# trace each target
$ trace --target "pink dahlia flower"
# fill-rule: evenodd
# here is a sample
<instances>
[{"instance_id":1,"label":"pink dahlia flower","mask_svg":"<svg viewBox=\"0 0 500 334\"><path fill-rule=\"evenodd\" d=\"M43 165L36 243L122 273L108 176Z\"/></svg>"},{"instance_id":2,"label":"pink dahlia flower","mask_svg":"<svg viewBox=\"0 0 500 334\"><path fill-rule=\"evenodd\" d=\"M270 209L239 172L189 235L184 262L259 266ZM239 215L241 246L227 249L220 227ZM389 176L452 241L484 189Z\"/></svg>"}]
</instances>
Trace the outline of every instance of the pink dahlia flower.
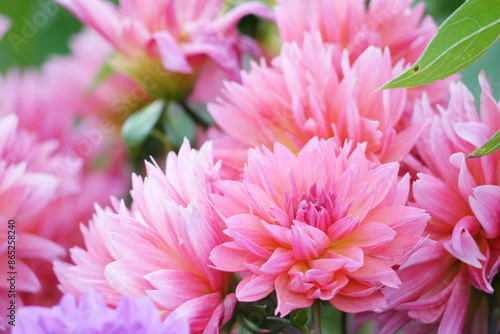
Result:
<instances>
[{"instance_id":1,"label":"pink dahlia flower","mask_svg":"<svg viewBox=\"0 0 500 334\"><path fill-rule=\"evenodd\" d=\"M118 7L107 1L101 0L56 0L70 10L85 24L92 27L108 40L120 54L113 59L112 63L115 68L131 76L157 97L183 98L192 90L198 74L202 80L200 84L203 89L211 90L215 80L219 82L221 77L225 78L238 79L241 66L241 56L243 52L257 53L258 48L254 41L239 34L236 29L236 25L243 16L251 14L272 18L272 14L266 6L258 2L249 2L238 6L224 15L219 14L222 4L222 0L180 0L144 1L122 0ZM206 60L211 60L217 65L218 71ZM207 72L203 73L204 65L208 65Z\"/></svg>"},{"instance_id":2,"label":"pink dahlia flower","mask_svg":"<svg viewBox=\"0 0 500 334\"><path fill-rule=\"evenodd\" d=\"M352 62L371 46L390 49L393 66L402 60L405 68L412 65L420 56L438 29L431 16L423 17L425 6L423 1L412 8L413 0L372 0L367 7L366 0L311 0L307 1L299 0L278 0L279 6L275 8L277 22L281 36L285 42L301 42L304 38L304 31L312 32L319 31L324 41L339 52L343 49L349 50L349 56ZM448 79L408 90L407 112L412 113L414 100L421 97L425 91L432 104L445 103L449 94L449 83L457 79L457 75Z\"/></svg>"},{"instance_id":3,"label":"pink dahlia flower","mask_svg":"<svg viewBox=\"0 0 500 334\"><path fill-rule=\"evenodd\" d=\"M8 279L12 276L7 272L15 272L14 276L16 293L15 300L17 309L23 305L23 299L19 297L21 293L36 293L41 290L42 284L29 263L33 261L40 263L47 261L52 261L65 255L65 249L45 237L39 235L34 231L33 220L45 206L55 199L72 190L71 178L62 177L51 170L53 166L59 164L63 157L55 152L56 145L53 141L38 142L34 135L18 128L18 118L14 115L8 115L0 118L0 216L2 223L0 227L0 268L1 272L0 289L0 307L3 311L0 317L0 330L4 330L8 321L13 320L6 317L10 303L8 296L12 285ZM8 220L15 221L9 225Z\"/></svg>"},{"instance_id":4,"label":"pink dahlia flower","mask_svg":"<svg viewBox=\"0 0 500 334\"><path fill-rule=\"evenodd\" d=\"M403 283L399 290L389 292L390 307L396 310L390 313L391 322L384 318L383 332L393 333L401 327L427 329L441 333L462 333L466 319L471 294L477 290L493 294L492 282L500 265L500 152L477 159L465 159L466 155L485 143L500 127L500 108L483 73L479 78L482 88L480 117L476 110L472 95L462 83L452 86L451 100L447 109L439 108L438 116L425 99L416 110L415 119L429 119L429 125L417 142L416 149L419 160L414 160L413 167L420 172L413 188L413 196L417 206L426 210L432 216L424 233L430 239L412 255L401 268L400 276ZM481 308L477 308L478 313L471 309L473 315L467 316L468 320L481 319L486 324L487 312L480 312Z\"/></svg>"},{"instance_id":5,"label":"pink dahlia flower","mask_svg":"<svg viewBox=\"0 0 500 334\"><path fill-rule=\"evenodd\" d=\"M231 317L236 300L234 294L228 294L232 280L231 275L209 268L209 254L214 247L222 243L221 220L209 204L209 194L213 193L213 183L218 180L219 164L213 163L210 143L205 144L199 152L192 150L186 140L177 157L173 152L168 155L165 174L157 165L147 164L147 179L133 175L132 205L128 210L123 203L114 202L113 208L104 209L98 208L88 228L81 226L87 249L74 248L70 251L74 265L59 262L54 265L63 291L80 295L88 286L96 289L109 305L116 305L122 296L134 297L149 296L163 312L176 310L181 316L189 318L192 333L214 333Z\"/></svg>"},{"instance_id":6,"label":"pink dahlia flower","mask_svg":"<svg viewBox=\"0 0 500 334\"><path fill-rule=\"evenodd\" d=\"M285 42L300 41L304 40L304 31L314 32L319 31L326 42L349 50L353 60L360 55L370 46L376 46L382 49L386 47L390 49L394 64L403 59L408 62L415 62L437 31L437 27L430 15L423 19L425 4L421 3L411 9L413 0L372 0L367 8L366 0L347 0L343 1L329 0L312 0L308 1L294 0L278 0L279 5L275 9L277 23L282 37Z\"/></svg>"},{"instance_id":7,"label":"pink dahlia flower","mask_svg":"<svg viewBox=\"0 0 500 334\"><path fill-rule=\"evenodd\" d=\"M302 44L290 43L283 46L281 55L273 66L252 64L250 73L243 75L242 84L234 82L227 84L223 97L218 103L209 105L209 110L216 122L228 136L214 140L215 154L223 159L223 166L240 172L245 162L247 150L256 145L264 145L271 149L276 141L297 152L314 136L324 139L334 138L339 146L346 140L358 143L366 142L366 154L369 159L384 162L398 162L411 150L421 128L418 123L401 131L396 131L395 127L404 112L406 89L388 90L372 92L401 71L401 66L392 67L390 52L371 47L351 64L346 51L343 55L336 53L333 47L324 44L319 34L307 35Z\"/></svg>"},{"instance_id":8,"label":"pink dahlia flower","mask_svg":"<svg viewBox=\"0 0 500 334\"><path fill-rule=\"evenodd\" d=\"M276 289L278 303L276 312L284 316L294 309L310 307L315 299L329 301L338 309L348 312L379 310L386 306L386 299L380 290L385 286L398 288L400 281L393 268L418 242L428 219L423 210L406 206L409 186L409 176L398 181L398 163L376 165L368 160L363 152L364 144L354 149L348 143L341 150L333 140L324 141L314 138L296 155L281 144L276 144L272 154L267 148L250 150L243 181L221 181L216 184L220 194L212 195L214 206L223 218L227 228L224 232L233 239L215 248L209 257L219 270L242 273L243 279L236 288L237 300L250 302L260 300Z\"/></svg>"},{"instance_id":9,"label":"pink dahlia flower","mask_svg":"<svg viewBox=\"0 0 500 334\"><path fill-rule=\"evenodd\" d=\"M169 316L165 322L160 321L160 314L152 302L146 297L138 298L134 300L127 297L123 298L115 310L105 304L102 297L94 289L87 289L77 302L73 295L69 294L64 295L59 304L51 308L32 306L22 308L17 315L17 323L12 332L14 334L72 333L77 334L132 334L136 333L147 334L190 334L189 325L186 319L180 317L174 313Z\"/></svg>"}]
</instances>

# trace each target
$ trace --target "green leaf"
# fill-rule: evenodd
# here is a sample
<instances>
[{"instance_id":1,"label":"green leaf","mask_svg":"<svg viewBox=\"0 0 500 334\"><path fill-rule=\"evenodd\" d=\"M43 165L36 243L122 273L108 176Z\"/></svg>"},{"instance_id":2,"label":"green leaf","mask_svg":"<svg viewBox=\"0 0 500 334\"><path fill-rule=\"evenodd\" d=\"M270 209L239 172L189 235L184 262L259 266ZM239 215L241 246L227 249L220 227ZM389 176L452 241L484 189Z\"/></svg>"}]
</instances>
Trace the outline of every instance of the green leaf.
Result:
<instances>
[{"instance_id":1,"label":"green leaf","mask_svg":"<svg viewBox=\"0 0 500 334\"><path fill-rule=\"evenodd\" d=\"M196 130L194 121L185 111L179 103L171 102L168 107L166 116L163 123L164 129L172 145L178 148L182 146L183 141L185 136L192 144L195 138L195 134Z\"/></svg>"},{"instance_id":2,"label":"green leaf","mask_svg":"<svg viewBox=\"0 0 500 334\"><path fill-rule=\"evenodd\" d=\"M157 100L131 115L124 123L122 129L122 133L128 145L132 148L137 147L143 143L150 133L159 119L164 107L165 102L161 100Z\"/></svg>"},{"instance_id":3,"label":"green leaf","mask_svg":"<svg viewBox=\"0 0 500 334\"><path fill-rule=\"evenodd\" d=\"M411 68L378 89L414 87L433 82L437 80L444 79L462 70L475 62L487 52L500 37L500 0L469 0L454 12L441 26L437 34L429 44L423 54Z\"/></svg>"},{"instance_id":4,"label":"green leaf","mask_svg":"<svg viewBox=\"0 0 500 334\"><path fill-rule=\"evenodd\" d=\"M495 152L500 149L500 131L499 131L491 137L488 141L487 143L480 147L467 156L467 158L477 158L494 153Z\"/></svg>"}]
</instances>

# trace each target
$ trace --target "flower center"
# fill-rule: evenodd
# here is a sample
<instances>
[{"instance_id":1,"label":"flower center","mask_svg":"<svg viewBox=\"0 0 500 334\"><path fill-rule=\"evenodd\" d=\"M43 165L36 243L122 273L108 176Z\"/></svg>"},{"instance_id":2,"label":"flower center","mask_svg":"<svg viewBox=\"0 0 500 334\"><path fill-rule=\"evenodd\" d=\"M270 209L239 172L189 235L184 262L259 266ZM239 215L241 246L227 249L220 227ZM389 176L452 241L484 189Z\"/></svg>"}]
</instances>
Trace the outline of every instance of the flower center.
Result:
<instances>
[{"instance_id":1,"label":"flower center","mask_svg":"<svg viewBox=\"0 0 500 334\"><path fill-rule=\"evenodd\" d=\"M296 203L298 203L295 210L295 215L294 219L315 227L325 232L326 232L328 228L333 222L334 215L336 194L333 190L329 192L322 190L320 194L317 193L315 184L310 190L308 194L302 194L298 196Z\"/></svg>"}]
</instances>

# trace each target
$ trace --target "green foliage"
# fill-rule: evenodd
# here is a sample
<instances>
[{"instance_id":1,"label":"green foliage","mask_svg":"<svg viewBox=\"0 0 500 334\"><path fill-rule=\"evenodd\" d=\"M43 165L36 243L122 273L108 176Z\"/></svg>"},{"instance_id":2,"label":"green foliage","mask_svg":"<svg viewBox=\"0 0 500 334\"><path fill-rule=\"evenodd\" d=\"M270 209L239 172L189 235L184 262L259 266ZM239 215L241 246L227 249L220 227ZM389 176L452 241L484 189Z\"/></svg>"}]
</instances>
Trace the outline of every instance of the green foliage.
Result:
<instances>
[{"instance_id":1,"label":"green foliage","mask_svg":"<svg viewBox=\"0 0 500 334\"><path fill-rule=\"evenodd\" d=\"M382 89L389 88L412 87L430 83L447 77L469 66L483 56L487 51L498 39L500 35L500 0L469 0L450 16L441 26L438 33L430 43L420 58L413 67L382 87Z\"/></svg>"},{"instance_id":2,"label":"green foliage","mask_svg":"<svg viewBox=\"0 0 500 334\"><path fill-rule=\"evenodd\" d=\"M122 129L122 133L129 147L135 148L141 145L149 135L158 121L163 111L165 102L161 100L157 100L131 115L127 119L123 125Z\"/></svg>"},{"instance_id":3,"label":"green foliage","mask_svg":"<svg viewBox=\"0 0 500 334\"><path fill-rule=\"evenodd\" d=\"M11 18L13 24L10 30L0 42L0 71L4 71L13 66L27 67L40 65L52 54L63 54L68 53L69 49L67 43L69 37L80 29L82 25L73 15L51 0L18 0L14 1L0 1L0 13Z\"/></svg>"},{"instance_id":4,"label":"green foliage","mask_svg":"<svg viewBox=\"0 0 500 334\"><path fill-rule=\"evenodd\" d=\"M180 148L182 144L185 137L192 143L194 142L196 132L195 123L191 117L187 114L184 108L178 103L173 102L168 105L167 112L164 118L163 126L166 134L172 145L177 148Z\"/></svg>"},{"instance_id":5,"label":"green foliage","mask_svg":"<svg viewBox=\"0 0 500 334\"><path fill-rule=\"evenodd\" d=\"M465 0L425 0L426 8L426 13L433 16L434 20L439 23L441 23L453 13L457 8L465 2ZM421 0L416 2L423 2Z\"/></svg>"},{"instance_id":6,"label":"green foliage","mask_svg":"<svg viewBox=\"0 0 500 334\"><path fill-rule=\"evenodd\" d=\"M467 157L468 158L476 158L491 154L495 152L500 149L500 130L490 138L487 143L482 146L478 148Z\"/></svg>"}]
</instances>

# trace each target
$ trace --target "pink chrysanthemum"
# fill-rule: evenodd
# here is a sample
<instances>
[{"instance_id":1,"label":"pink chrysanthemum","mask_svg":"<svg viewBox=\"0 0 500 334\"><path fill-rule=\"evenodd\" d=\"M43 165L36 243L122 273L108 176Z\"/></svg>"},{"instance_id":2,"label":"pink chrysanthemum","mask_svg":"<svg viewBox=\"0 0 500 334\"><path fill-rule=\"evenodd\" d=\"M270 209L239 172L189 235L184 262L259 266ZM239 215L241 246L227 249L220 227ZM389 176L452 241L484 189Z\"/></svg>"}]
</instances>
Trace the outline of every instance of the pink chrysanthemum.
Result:
<instances>
[{"instance_id":1,"label":"pink chrysanthemum","mask_svg":"<svg viewBox=\"0 0 500 334\"><path fill-rule=\"evenodd\" d=\"M429 120L429 125L416 144L418 159L408 160L419 173L413 188L413 195L417 206L426 210L432 216L424 235L429 236L429 240L411 256L401 269L402 287L397 291L389 292L390 307L396 309L383 317L382 333L393 333L403 326L428 333L462 333L465 324L471 292L475 294L474 289L493 294L492 282L500 265L500 152L478 159L465 159L466 155L485 143L491 135L500 130L500 108L483 73L479 78L483 91L481 97L481 114L477 113L472 95L463 84L453 85L451 100L447 109L439 108L438 116L425 99L416 109L414 118ZM472 321L487 323L487 312L478 313L485 307L477 307L467 318ZM474 331L485 328L479 325Z\"/></svg>"},{"instance_id":2,"label":"pink chrysanthemum","mask_svg":"<svg viewBox=\"0 0 500 334\"><path fill-rule=\"evenodd\" d=\"M420 56L430 41L437 32L437 27L431 16L423 18L425 3L421 2L412 8L413 0L372 0L367 7L366 0L311 0L307 1L299 0L279 0L275 11L280 34L285 42L301 42L304 38L304 31L314 32L319 31L326 44L330 45L338 52L344 49L349 50L349 56L352 62L371 46L375 46L382 49L386 48L390 49L393 66L402 61L405 66L411 66ZM408 109L412 110L412 100L421 97L424 90L432 103L445 103L449 93L448 86L456 77L415 88L408 89Z\"/></svg>"},{"instance_id":3,"label":"pink chrysanthemum","mask_svg":"<svg viewBox=\"0 0 500 334\"><path fill-rule=\"evenodd\" d=\"M114 203L114 209L102 209L97 207L97 212L88 228L82 226L87 251L76 247L70 251L75 265L56 263L55 268L63 290L78 295L87 287L92 287L102 294L108 304L115 305L122 296L133 297L147 295L164 311L175 310L190 320L192 333L213 333L231 317L236 300L233 294L227 294L231 285L231 276L209 267L209 255L211 250L222 242L221 220L209 204L209 195L213 192L212 183L218 180L219 164L213 164L211 144L205 144L199 152L191 151L189 143L185 142L177 157L173 152L168 155L165 174L157 165L146 164L148 178L133 177L132 206L130 210L122 203Z\"/></svg>"},{"instance_id":4,"label":"pink chrysanthemum","mask_svg":"<svg viewBox=\"0 0 500 334\"><path fill-rule=\"evenodd\" d=\"M12 320L5 317L10 312L7 308L10 304L8 296L11 285L9 272L16 272L15 285L16 294L15 299L17 309L23 305L23 301L20 297L20 293L35 293L41 290L42 284L30 265L30 261L41 263L54 260L66 254L64 248L44 237L39 235L34 231L33 218L37 216L42 209L55 199L72 191L73 185L70 177L58 175L52 171L53 166L58 164L65 158L55 152L57 147L55 142L38 142L36 136L18 128L18 119L14 114L0 118L0 218L2 222L0 229L0 268L1 272L0 289L0 307L3 311L0 317L0 330L5 329L6 322ZM13 224L8 224L8 220L14 220Z\"/></svg>"},{"instance_id":5,"label":"pink chrysanthemum","mask_svg":"<svg viewBox=\"0 0 500 334\"><path fill-rule=\"evenodd\" d=\"M275 8L277 24L284 42L303 41L305 31L314 32L319 31L326 43L349 50L351 59L355 59L360 55L370 46L376 46L382 48L388 47L391 51L394 65L403 58L407 62L415 62L437 31L437 27L430 15L422 20L425 4L421 3L411 9L413 0L372 0L367 9L366 0L347 0L343 1L327 0L312 0L308 1L294 0L278 0L279 6Z\"/></svg>"},{"instance_id":6,"label":"pink chrysanthemum","mask_svg":"<svg viewBox=\"0 0 500 334\"><path fill-rule=\"evenodd\" d=\"M384 162L400 161L411 149L421 128L417 123L401 131L396 131L395 127L403 114L406 101L406 89L372 92L401 71L401 66L392 67L390 53L370 46L353 64L349 61L347 51L341 56L330 46L324 44L319 34L305 36L303 44L290 43L283 46L281 56L272 67L253 64L250 73L243 75L243 83L228 83L223 96L217 103L209 105L209 111L217 123L228 136L214 139L215 155L223 159L223 167L239 171L243 168L247 150L256 145L264 145L271 149L276 141L297 152L314 136L324 139L334 138L340 146L346 139L358 143L367 142L366 153L369 159ZM337 63L342 69L336 69Z\"/></svg>"},{"instance_id":7,"label":"pink chrysanthemum","mask_svg":"<svg viewBox=\"0 0 500 334\"><path fill-rule=\"evenodd\" d=\"M222 195L212 195L214 206L223 218L227 228L224 232L234 239L215 248L209 257L217 268L224 271L242 273L244 279L237 285L236 294L239 301L256 301L276 290L278 301L276 312L284 316L294 309L310 307L314 299L328 300L340 310L348 312L379 310L386 306L386 300L380 289L385 286L396 287L401 283L393 268L416 244L428 218L423 209L406 207L409 185L409 176L398 182L398 163L391 163L377 166L366 158L361 144L354 150L349 143L341 150L333 140L324 141L314 138L296 155L281 144L276 144L272 153L266 148L261 151L251 149L243 181L221 181L216 185Z\"/></svg>"},{"instance_id":8,"label":"pink chrysanthemum","mask_svg":"<svg viewBox=\"0 0 500 334\"><path fill-rule=\"evenodd\" d=\"M102 0L59 0L57 1L70 10L87 25L92 27L108 40L120 54L113 59L112 63L115 68L131 76L156 96L163 97L182 98L191 91L198 73L201 77L198 83L203 90L212 91L214 84L222 78L238 79L241 66L241 56L243 52L255 53L258 49L254 41L239 34L235 26L244 15L253 14L271 18L271 13L266 6L258 2L251 2L240 5L224 15L220 15L222 0L179 0L145 1L121 0L118 7L110 2ZM219 66L217 71L210 63L209 59ZM205 73L201 73L205 65L208 66ZM200 91L198 95L210 95Z\"/></svg>"}]
</instances>

